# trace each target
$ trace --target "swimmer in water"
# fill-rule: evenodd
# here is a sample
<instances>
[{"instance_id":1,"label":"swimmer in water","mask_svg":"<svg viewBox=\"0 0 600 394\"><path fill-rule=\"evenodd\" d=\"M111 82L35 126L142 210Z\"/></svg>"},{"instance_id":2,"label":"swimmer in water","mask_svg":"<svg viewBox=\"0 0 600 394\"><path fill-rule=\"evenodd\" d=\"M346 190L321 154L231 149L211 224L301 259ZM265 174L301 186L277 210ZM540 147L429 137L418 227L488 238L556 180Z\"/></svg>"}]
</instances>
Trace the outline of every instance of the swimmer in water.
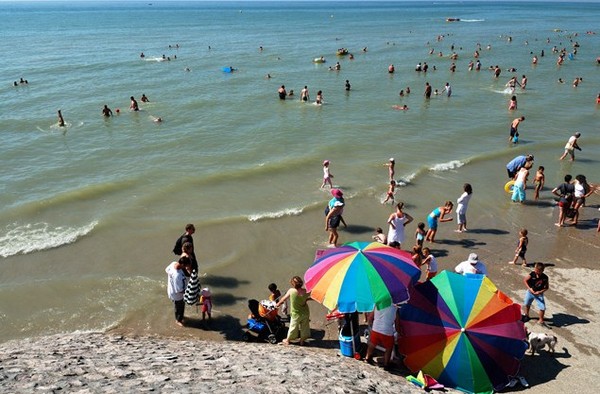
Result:
<instances>
[{"instance_id":1,"label":"swimmer in water","mask_svg":"<svg viewBox=\"0 0 600 394\"><path fill-rule=\"evenodd\" d=\"M104 117L109 117L113 115L111 110L105 103L103 110L102 108L102 113Z\"/></svg>"},{"instance_id":2,"label":"swimmer in water","mask_svg":"<svg viewBox=\"0 0 600 394\"><path fill-rule=\"evenodd\" d=\"M406 104L401 106L399 105L395 105L391 108L398 110L408 110L409 108Z\"/></svg>"},{"instance_id":3,"label":"swimmer in water","mask_svg":"<svg viewBox=\"0 0 600 394\"><path fill-rule=\"evenodd\" d=\"M65 127L65 122L63 116L60 109L59 111L58 109L58 126L61 127Z\"/></svg>"},{"instance_id":4,"label":"swimmer in water","mask_svg":"<svg viewBox=\"0 0 600 394\"><path fill-rule=\"evenodd\" d=\"M142 94L142 95L140 99L141 102L149 102L149 100L145 94Z\"/></svg>"},{"instance_id":5,"label":"swimmer in water","mask_svg":"<svg viewBox=\"0 0 600 394\"><path fill-rule=\"evenodd\" d=\"M135 111L139 111L139 107L137 102L133 96L131 96L130 99L131 101L130 106L130 110Z\"/></svg>"},{"instance_id":6,"label":"swimmer in water","mask_svg":"<svg viewBox=\"0 0 600 394\"><path fill-rule=\"evenodd\" d=\"M160 117L153 117L153 122L157 123L161 123L162 122L162 118Z\"/></svg>"}]
</instances>

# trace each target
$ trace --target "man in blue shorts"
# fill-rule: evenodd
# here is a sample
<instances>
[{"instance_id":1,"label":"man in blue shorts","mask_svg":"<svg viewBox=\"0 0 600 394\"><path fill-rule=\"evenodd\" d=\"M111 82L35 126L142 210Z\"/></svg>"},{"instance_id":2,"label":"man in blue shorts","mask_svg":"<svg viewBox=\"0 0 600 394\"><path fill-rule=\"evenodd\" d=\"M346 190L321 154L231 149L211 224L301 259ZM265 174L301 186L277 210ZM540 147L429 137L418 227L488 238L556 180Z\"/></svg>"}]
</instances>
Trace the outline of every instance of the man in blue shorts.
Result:
<instances>
[{"instance_id":1,"label":"man in blue shorts","mask_svg":"<svg viewBox=\"0 0 600 394\"><path fill-rule=\"evenodd\" d=\"M545 309L546 309L544 297L544 292L549 289L549 278L543 272L545 267L543 263L537 262L534 267L534 271L524 278L524 282L527 288L524 300L524 314L527 320L529 317L529 313L530 307L535 299L539 312L539 318L538 323L545 326L544 317Z\"/></svg>"}]
</instances>

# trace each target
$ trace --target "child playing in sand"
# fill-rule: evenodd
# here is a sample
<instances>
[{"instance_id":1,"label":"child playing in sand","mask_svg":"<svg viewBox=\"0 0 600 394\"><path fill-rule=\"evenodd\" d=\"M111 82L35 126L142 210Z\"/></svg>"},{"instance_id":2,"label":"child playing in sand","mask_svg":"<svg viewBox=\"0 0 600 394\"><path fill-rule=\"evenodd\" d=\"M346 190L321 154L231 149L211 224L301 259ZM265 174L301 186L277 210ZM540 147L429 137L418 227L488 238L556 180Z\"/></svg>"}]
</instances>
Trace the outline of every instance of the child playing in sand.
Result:
<instances>
[{"instance_id":1,"label":"child playing in sand","mask_svg":"<svg viewBox=\"0 0 600 394\"><path fill-rule=\"evenodd\" d=\"M521 257L523 262L522 261L522 266L525 267L527 266L527 261L525 256L527 249L528 243L528 239L527 235L528 233L527 229L520 229L518 245L515 251L515 255L513 260L508 262L511 264L516 264L519 257Z\"/></svg>"},{"instance_id":2,"label":"child playing in sand","mask_svg":"<svg viewBox=\"0 0 600 394\"><path fill-rule=\"evenodd\" d=\"M331 189L333 187L331 179L333 176L330 172L329 166L330 164L329 160L324 160L323 163L323 182L320 188L324 188L326 184L330 184L329 185Z\"/></svg>"},{"instance_id":3,"label":"child playing in sand","mask_svg":"<svg viewBox=\"0 0 600 394\"><path fill-rule=\"evenodd\" d=\"M397 183L393 180L391 180L389 185L386 198L382 203L383 204L384 204L391 200L392 204L394 203L394 195L396 184Z\"/></svg>"},{"instance_id":4,"label":"child playing in sand","mask_svg":"<svg viewBox=\"0 0 600 394\"><path fill-rule=\"evenodd\" d=\"M378 227L377 229L376 227L376 232L372 237L372 239L376 242L378 242L385 245L387 244L387 235L383 233L383 232L382 228Z\"/></svg>"},{"instance_id":5,"label":"child playing in sand","mask_svg":"<svg viewBox=\"0 0 600 394\"><path fill-rule=\"evenodd\" d=\"M417 226L417 228L415 232L416 244L418 247L422 247L425 237L426 233L425 226L424 222L419 222Z\"/></svg>"},{"instance_id":6,"label":"child playing in sand","mask_svg":"<svg viewBox=\"0 0 600 394\"><path fill-rule=\"evenodd\" d=\"M422 260L421 265L427 265L426 276L426 281L436 276L438 270L438 266L436 258L431 253L430 249L427 247L423 248L423 253L424 259Z\"/></svg>"},{"instance_id":7,"label":"child playing in sand","mask_svg":"<svg viewBox=\"0 0 600 394\"><path fill-rule=\"evenodd\" d=\"M539 167L535 175L534 182L535 187L534 192L534 200L538 200L539 198L539 191L543 189L545 181L544 168L543 166L539 166Z\"/></svg>"}]
</instances>

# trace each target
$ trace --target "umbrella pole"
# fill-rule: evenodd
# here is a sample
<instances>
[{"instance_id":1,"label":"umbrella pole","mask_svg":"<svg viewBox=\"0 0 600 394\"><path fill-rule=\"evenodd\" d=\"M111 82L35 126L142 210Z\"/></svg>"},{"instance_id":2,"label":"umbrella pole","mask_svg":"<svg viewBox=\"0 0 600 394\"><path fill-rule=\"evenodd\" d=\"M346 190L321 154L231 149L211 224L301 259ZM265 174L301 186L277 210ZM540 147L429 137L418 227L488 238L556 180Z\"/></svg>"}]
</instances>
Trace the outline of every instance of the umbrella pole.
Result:
<instances>
[{"instance_id":1,"label":"umbrella pole","mask_svg":"<svg viewBox=\"0 0 600 394\"><path fill-rule=\"evenodd\" d=\"M352 339L351 337L353 353L353 357L355 357L356 353L356 350L354 338L353 322L353 318L351 314L350 317L351 333Z\"/></svg>"}]
</instances>

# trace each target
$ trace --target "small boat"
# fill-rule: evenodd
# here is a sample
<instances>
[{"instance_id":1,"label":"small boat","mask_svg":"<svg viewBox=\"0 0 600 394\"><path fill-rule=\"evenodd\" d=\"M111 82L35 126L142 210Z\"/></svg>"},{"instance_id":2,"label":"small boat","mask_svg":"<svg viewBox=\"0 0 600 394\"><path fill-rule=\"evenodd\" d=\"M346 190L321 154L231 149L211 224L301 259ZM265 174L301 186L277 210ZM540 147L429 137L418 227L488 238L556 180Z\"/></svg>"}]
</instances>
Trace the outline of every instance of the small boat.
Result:
<instances>
[{"instance_id":1,"label":"small boat","mask_svg":"<svg viewBox=\"0 0 600 394\"><path fill-rule=\"evenodd\" d=\"M336 55L339 56L344 56L348 54L349 53L348 49L344 48L341 48L337 50Z\"/></svg>"},{"instance_id":2,"label":"small boat","mask_svg":"<svg viewBox=\"0 0 600 394\"><path fill-rule=\"evenodd\" d=\"M449 22L456 22L460 21L460 18L446 18L446 21Z\"/></svg>"}]
</instances>

